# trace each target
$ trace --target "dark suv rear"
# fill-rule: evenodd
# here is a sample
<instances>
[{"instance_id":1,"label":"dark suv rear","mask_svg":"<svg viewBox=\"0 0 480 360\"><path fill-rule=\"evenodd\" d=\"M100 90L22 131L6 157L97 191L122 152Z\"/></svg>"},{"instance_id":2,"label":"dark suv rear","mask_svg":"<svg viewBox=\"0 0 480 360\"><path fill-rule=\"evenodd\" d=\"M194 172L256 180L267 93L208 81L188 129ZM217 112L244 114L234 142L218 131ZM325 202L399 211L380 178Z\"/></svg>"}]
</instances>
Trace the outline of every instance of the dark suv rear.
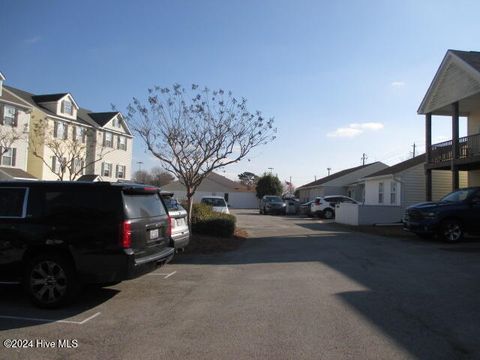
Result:
<instances>
[{"instance_id":1,"label":"dark suv rear","mask_svg":"<svg viewBox=\"0 0 480 360\"><path fill-rule=\"evenodd\" d=\"M127 184L66 182L0 182L0 280L20 280L35 304L45 307L58 307L73 298L82 283L111 284L142 275L171 260L175 251L169 244L170 231L168 215L164 205L157 193L157 189Z\"/></svg>"}]
</instances>

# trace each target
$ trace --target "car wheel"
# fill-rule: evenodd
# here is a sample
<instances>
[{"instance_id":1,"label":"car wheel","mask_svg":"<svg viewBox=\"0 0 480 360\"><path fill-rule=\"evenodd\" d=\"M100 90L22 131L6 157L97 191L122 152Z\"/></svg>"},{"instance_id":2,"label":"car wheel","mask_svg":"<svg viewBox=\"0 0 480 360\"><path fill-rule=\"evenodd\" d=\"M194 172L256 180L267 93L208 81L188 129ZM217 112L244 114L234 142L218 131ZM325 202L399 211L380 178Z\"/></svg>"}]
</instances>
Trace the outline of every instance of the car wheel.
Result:
<instances>
[{"instance_id":1,"label":"car wheel","mask_svg":"<svg viewBox=\"0 0 480 360\"><path fill-rule=\"evenodd\" d=\"M462 224L459 221L451 219L453 220L446 220L442 223L441 230L441 237L447 242L453 243L461 241L463 239L464 233Z\"/></svg>"},{"instance_id":2,"label":"car wheel","mask_svg":"<svg viewBox=\"0 0 480 360\"><path fill-rule=\"evenodd\" d=\"M325 219L333 219L334 217L334 213L332 209L331 209L328 208L323 211L323 215Z\"/></svg>"},{"instance_id":3,"label":"car wheel","mask_svg":"<svg viewBox=\"0 0 480 360\"><path fill-rule=\"evenodd\" d=\"M46 253L37 256L31 260L25 274L24 285L26 290L34 304L40 307L47 308L56 308L65 304L69 301L77 294L80 287L75 271L70 261L63 256L53 253L50 254Z\"/></svg>"}]
</instances>

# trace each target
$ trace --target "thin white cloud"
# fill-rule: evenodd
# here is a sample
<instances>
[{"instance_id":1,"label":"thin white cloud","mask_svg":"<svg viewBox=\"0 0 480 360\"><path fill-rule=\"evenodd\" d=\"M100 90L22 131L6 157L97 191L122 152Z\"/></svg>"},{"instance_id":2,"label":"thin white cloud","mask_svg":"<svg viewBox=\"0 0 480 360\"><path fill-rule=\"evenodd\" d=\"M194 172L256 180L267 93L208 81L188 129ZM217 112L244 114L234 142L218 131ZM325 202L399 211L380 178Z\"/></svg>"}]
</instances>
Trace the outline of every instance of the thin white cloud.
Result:
<instances>
[{"instance_id":1,"label":"thin white cloud","mask_svg":"<svg viewBox=\"0 0 480 360\"><path fill-rule=\"evenodd\" d=\"M349 127L347 128L339 128L332 132L327 133L328 138L329 137L354 137L361 134L364 130Z\"/></svg>"},{"instance_id":2,"label":"thin white cloud","mask_svg":"<svg viewBox=\"0 0 480 360\"><path fill-rule=\"evenodd\" d=\"M35 36L24 40L25 43L29 44L33 44L38 42L42 39L41 38L40 36Z\"/></svg>"},{"instance_id":3,"label":"thin white cloud","mask_svg":"<svg viewBox=\"0 0 480 360\"><path fill-rule=\"evenodd\" d=\"M350 128L356 129L367 130L374 130L374 131L383 129L384 127L385 126L381 123L375 122L367 122L365 123L358 123L350 124Z\"/></svg>"},{"instance_id":4,"label":"thin white cloud","mask_svg":"<svg viewBox=\"0 0 480 360\"><path fill-rule=\"evenodd\" d=\"M366 131L377 131L383 129L384 125L382 123L374 122L368 122L364 123L353 123L346 127L337 128L335 131L327 133L327 137L341 137L352 138L362 134Z\"/></svg>"},{"instance_id":5,"label":"thin white cloud","mask_svg":"<svg viewBox=\"0 0 480 360\"><path fill-rule=\"evenodd\" d=\"M407 84L403 81L393 81L391 84L391 86L395 88L403 87Z\"/></svg>"}]
</instances>

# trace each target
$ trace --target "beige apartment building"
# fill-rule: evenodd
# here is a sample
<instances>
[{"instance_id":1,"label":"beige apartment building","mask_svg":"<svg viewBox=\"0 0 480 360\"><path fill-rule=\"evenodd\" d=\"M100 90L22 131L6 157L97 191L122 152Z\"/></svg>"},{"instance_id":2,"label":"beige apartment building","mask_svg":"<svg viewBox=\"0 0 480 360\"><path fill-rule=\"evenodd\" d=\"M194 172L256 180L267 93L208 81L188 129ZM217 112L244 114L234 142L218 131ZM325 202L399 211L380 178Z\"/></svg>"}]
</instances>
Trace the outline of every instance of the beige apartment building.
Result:
<instances>
[{"instance_id":1,"label":"beige apartment building","mask_svg":"<svg viewBox=\"0 0 480 360\"><path fill-rule=\"evenodd\" d=\"M16 145L16 162L9 166L19 168L37 179L46 180L76 180L84 175L95 175L103 181L129 180L131 176L132 156L132 135L121 113L117 112L94 112L80 107L70 93L43 94L33 94L10 86L2 85L5 96L0 97L0 103L4 102L4 97L8 96L10 100L14 99L17 103L18 113L18 127L26 125L24 137ZM22 111L24 107L28 112Z\"/></svg>"}]
</instances>

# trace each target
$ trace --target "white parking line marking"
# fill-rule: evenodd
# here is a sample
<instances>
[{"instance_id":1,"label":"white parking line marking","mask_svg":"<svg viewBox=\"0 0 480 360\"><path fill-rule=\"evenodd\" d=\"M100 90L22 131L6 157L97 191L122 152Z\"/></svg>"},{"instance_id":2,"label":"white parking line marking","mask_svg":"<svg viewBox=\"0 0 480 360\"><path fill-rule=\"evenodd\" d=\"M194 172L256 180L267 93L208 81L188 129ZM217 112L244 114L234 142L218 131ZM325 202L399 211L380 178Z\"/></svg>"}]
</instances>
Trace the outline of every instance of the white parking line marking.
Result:
<instances>
[{"instance_id":1,"label":"white parking line marking","mask_svg":"<svg viewBox=\"0 0 480 360\"><path fill-rule=\"evenodd\" d=\"M177 271L173 271L173 272L166 276L165 279L175 274L176 272Z\"/></svg>"},{"instance_id":2,"label":"white parking line marking","mask_svg":"<svg viewBox=\"0 0 480 360\"><path fill-rule=\"evenodd\" d=\"M19 320L32 321L38 322L59 323L64 323L71 324L82 325L96 317L100 315L101 313L102 312L97 312L97 313L93 315L82 321L64 320L42 319L44 318L31 318L27 317L15 316L0 315L0 318L9 319Z\"/></svg>"},{"instance_id":3,"label":"white parking line marking","mask_svg":"<svg viewBox=\"0 0 480 360\"><path fill-rule=\"evenodd\" d=\"M164 276L164 279L166 279L171 276L175 274L177 272L175 271L171 272L173 273L160 273L152 272L154 273L149 273L146 275L153 276Z\"/></svg>"}]
</instances>

